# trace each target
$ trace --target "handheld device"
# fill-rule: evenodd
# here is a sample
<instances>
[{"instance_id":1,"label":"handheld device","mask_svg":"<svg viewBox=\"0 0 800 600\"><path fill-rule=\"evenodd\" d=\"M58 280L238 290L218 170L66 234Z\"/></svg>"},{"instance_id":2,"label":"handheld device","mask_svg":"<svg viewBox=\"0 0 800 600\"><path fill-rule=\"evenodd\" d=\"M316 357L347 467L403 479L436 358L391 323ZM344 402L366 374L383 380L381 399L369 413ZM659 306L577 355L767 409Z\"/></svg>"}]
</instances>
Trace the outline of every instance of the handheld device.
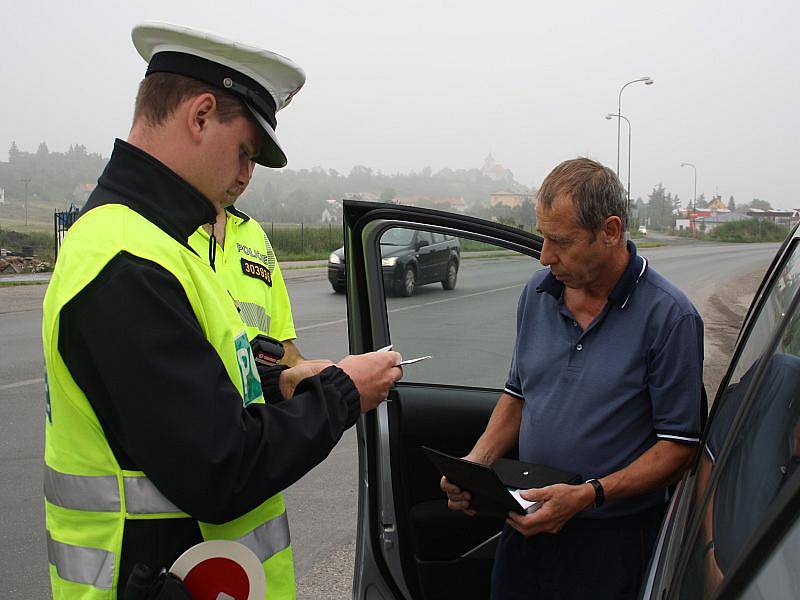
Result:
<instances>
[{"instance_id":1,"label":"handheld device","mask_svg":"<svg viewBox=\"0 0 800 600\"><path fill-rule=\"evenodd\" d=\"M263 365L275 365L284 355L285 350L283 345L279 340L259 333L251 342L251 346L254 356L256 362Z\"/></svg>"}]
</instances>

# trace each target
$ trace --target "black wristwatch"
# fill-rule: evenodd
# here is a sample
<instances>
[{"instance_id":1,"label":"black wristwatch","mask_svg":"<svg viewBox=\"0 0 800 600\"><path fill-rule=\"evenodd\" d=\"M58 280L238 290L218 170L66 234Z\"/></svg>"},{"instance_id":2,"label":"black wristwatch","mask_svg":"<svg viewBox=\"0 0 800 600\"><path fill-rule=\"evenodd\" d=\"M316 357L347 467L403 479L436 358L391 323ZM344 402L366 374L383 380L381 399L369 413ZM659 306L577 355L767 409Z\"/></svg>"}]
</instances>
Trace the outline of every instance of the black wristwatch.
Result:
<instances>
[{"instance_id":1,"label":"black wristwatch","mask_svg":"<svg viewBox=\"0 0 800 600\"><path fill-rule=\"evenodd\" d=\"M604 490L602 485L597 478L593 478L586 481L585 483L591 484L593 486L595 493L595 498L594 507L596 508L601 507L604 503L605 499Z\"/></svg>"}]
</instances>

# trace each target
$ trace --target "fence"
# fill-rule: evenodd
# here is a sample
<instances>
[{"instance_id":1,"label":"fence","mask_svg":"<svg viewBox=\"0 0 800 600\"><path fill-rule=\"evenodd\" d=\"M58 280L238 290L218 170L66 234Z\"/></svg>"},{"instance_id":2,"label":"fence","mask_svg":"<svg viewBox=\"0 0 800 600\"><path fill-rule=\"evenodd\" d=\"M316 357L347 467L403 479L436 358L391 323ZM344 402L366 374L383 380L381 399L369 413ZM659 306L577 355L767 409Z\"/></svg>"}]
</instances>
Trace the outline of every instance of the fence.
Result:
<instances>
[{"instance_id":1,"label":"fence","mask_svg":"<svg viewBox=\"0 0 800 600\"><path fill-rule=\"evenodd\" d=\"M280 260L285 260L289 258L326 258L330 252L343 245L343 233L341 224L314 225L300 224L277 224L273 222L261 224L267 234L274 249Z\"/></svg>"},{"instance_id":2,"label":"fence","mask_svg":"<svg viewBox=\"0 0 800 600\"><path fill-rule=\"evenodd\" d=\"M66 211L55 211L54 216L54 241L55 257L57 258L58 251L65 235L67 231L77 219L79 215L79 209L72 207Z\"/></svg>"}]
</instances>

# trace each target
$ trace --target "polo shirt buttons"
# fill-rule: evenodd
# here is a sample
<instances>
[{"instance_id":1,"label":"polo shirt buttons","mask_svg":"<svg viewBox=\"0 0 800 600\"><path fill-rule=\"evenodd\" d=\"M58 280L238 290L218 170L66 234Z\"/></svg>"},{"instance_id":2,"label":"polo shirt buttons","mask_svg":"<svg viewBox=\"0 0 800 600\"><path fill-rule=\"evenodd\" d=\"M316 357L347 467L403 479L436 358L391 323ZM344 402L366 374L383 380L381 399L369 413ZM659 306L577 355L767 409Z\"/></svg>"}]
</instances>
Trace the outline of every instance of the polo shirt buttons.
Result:
<instances>
[{"instance_id":1,"label":"polo shirt buttons","mask_svg":"<svg viewBox=\"0 0 800 600\"><path fill-rule=\"evenodd\" d=\"M578 351L582 351L583 347L582 344L578 344L576 347L577 352Z\"/></svg>"}]
</instances>

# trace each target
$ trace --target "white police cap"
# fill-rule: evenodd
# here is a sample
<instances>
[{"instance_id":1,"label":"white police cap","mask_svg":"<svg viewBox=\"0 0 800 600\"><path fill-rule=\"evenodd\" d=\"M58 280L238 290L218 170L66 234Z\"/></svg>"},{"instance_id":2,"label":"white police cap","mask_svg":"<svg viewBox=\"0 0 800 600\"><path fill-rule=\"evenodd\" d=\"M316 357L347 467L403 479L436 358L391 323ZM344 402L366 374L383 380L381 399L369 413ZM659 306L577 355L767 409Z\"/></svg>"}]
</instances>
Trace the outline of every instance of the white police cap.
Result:
<instances>
[{"instance_id":1,"label":"white police cap","mask_svg":"<svg viewBox=\"0 0 800 600\"><path fill-rule=\"evenodd\" d=\"M157 72L180 74L208 83L241 98L267 134L264 146L254 162L270 167L284 167L288 162L276 136L276 113L287 105L305 82L305 74L301 68L289 59L272 52L234 42L208 33L166 23L151 22L137 25L132 31L132 39L135 47L148 64L146 76Z\"/></svg>"}]
</instances>

